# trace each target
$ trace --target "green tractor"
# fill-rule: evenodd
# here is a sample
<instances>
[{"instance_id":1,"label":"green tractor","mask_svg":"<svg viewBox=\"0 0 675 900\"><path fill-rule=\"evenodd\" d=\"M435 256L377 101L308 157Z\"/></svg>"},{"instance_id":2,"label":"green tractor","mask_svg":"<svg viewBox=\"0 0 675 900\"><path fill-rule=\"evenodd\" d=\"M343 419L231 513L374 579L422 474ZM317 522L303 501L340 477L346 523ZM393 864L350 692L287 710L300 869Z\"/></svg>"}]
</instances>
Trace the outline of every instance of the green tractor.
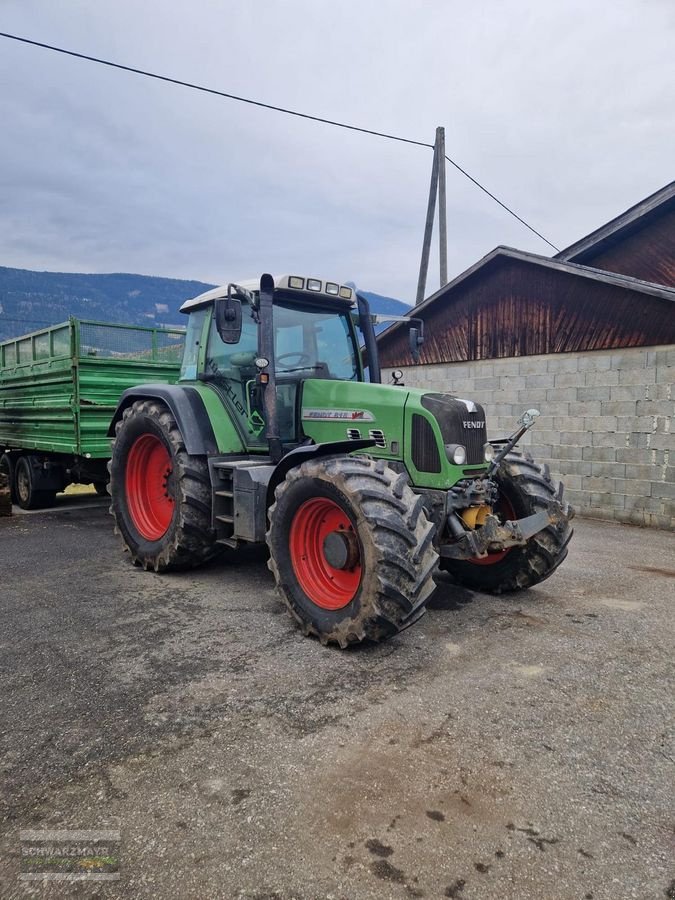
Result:
<instances>
[{"instance_id":1,"label":"green tractor","mask_svg":"<svg viewBox=\"0 0 675 900\"><path fill-rule=\"evenodd\" d=\"M182 311L189 314L181 378L177 385L145 384L125 391L112 422L111 511L134 563L156 572L199 565L223 550L267 542L272 570L281 597L305 633L344 647L365 640L383 640L411 625L424 613L438 563L459 584L496 593L527 588L547 578L566 557L572 512L546 470L514 448L538 412L529 410L512 437L489 443L481 405L444 393L405 388L394 372L394 384L381 385L373 317L366 298L348 285L301 276L262 276L260 281L219 287L183 304ZM412 355L418 359L423 323L407 318Z\"/></svg>"}]
</instances>

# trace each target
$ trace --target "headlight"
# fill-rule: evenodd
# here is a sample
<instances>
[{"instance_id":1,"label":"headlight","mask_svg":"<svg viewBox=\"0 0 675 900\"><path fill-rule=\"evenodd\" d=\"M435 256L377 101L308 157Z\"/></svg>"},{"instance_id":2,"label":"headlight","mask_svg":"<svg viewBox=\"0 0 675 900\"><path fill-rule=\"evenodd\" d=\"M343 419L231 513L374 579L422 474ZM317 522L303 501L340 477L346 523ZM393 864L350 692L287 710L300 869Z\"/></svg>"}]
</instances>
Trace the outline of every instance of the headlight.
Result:
<instances>
[{"instance_id":1,"label":"headlight","mask_svg":"<svg viewBox=\"0 0 675 900\"><path fill-rule=\"evenodd\" d=\"M466 462L466 450L464 446L456 444L449 444L445 446L446 453L448 460L456 465L464 465Z\"/></svg>"},{"instance_id":2,"label":"headlight","mask_svg":"<svg viewBox=\"0 0 675 900\"><path fill-rule=\"evenodd\" d=\"M486 443L484 446L484 457L485 461L489 463L494 459L495 455L495 449L492 444Z\"/></svg>"}]
</instances>

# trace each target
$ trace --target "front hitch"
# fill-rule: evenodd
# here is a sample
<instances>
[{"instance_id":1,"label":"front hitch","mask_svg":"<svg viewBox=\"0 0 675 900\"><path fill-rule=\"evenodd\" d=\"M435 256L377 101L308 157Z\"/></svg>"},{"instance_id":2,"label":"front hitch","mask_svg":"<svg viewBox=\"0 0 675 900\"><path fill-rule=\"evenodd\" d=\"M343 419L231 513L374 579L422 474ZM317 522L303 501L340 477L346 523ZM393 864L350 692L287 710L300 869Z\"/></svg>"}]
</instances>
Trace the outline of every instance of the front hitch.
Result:
<instances>
[{"instance_id":1,"label":"front hitch","mask_svg":"<svg viewBox=\"0 0 675 900\"><path fill-rule=\"evenodd\" d=\"M439 547L440 557L456 559L469 559L486 557L489 553L500 552L518 546L525 546L529 539L551 525L557 526L567 518L559 500L550 500L546 509L527 517L501 524L495 515L488 515L483 525L478 529L464 532L455 543L443 544ZM453 512L451 515L459 522L459 520Z\"/></svg>"}]
</instances>

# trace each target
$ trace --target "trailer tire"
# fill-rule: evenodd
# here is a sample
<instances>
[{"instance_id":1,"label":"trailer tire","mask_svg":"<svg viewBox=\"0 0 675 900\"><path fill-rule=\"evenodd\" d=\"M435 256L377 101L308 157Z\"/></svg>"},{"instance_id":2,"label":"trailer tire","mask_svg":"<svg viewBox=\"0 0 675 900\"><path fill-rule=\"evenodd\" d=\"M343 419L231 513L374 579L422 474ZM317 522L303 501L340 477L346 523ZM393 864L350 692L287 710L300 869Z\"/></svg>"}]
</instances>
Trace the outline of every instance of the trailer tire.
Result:
<instances>
[{"instance_id":1,"label":"trailer tire","mask_svg":"<svg viewBox=\"0 0 675 900\"><path fill-rule=\"evenodd\" d=\"M156 572L189 568L199 565L220 552L211 523L211 484L206 456L189 456L186 450L184 440L173 415L165 404L151 399L136 401L124 410L122 419L117 423L112 448L112 457L109 463L111 507L116 526L135 564Z\"/></svg>"},{"instance_id":2,"label":"trailer tire","mask_svg":"<svg viewBox=\"0 0 675 900\"><path fill-rule=\"evenodd\" d=\"M35 468L31 456L25 455L19 457L14 466L12 482L12 493L16 497L15 501L19 507L25 510L34 510L48 507L54 505L56 490L42 490L37 488L38 479L36 477Z\"/></svg>"},{"instance_id":3,"label":"trailer tire","mask_svg":"<svg viewBox=\"0 0 675 900\"><path fill-rule=\"evenodd\" d=\"M476 561L442 559L439 568L449 574L454 582L474 590L496 594L526 589L543 581L552 575L567 556L569 542L574 532L570 523L575 511L563 498L563 484L556 485L551 477L548 466L536 463L529 453L513 450L505 458L495 476L503 501L502 518L521 518L545 510L549 503L556 500L560 503L565 518L557 525L550 525L531 538L525 546L512 548L494 555L494 561L489 557Z\"/></svg>"},{"instance_id":4,"label":"trailer tire","mask_svg":"<svg viewBox=\"0 0 675 900\"><path fill-rule=\"evenodd\" d=\"M365 640L382 641L412 624L425 612L425 604L435 587L432 575L438 559L433 543L435 526L426 519L422 498L413 493L406 475L397 473L383 461L360 456L314 458L290 470L275 492L275 503L270 507L267 540L270 552L269 567L275 578L277 588L292 617L298 621L306 635L316 635L323 644L336 643L342 648Z\"/></svg>"}]
</instances>

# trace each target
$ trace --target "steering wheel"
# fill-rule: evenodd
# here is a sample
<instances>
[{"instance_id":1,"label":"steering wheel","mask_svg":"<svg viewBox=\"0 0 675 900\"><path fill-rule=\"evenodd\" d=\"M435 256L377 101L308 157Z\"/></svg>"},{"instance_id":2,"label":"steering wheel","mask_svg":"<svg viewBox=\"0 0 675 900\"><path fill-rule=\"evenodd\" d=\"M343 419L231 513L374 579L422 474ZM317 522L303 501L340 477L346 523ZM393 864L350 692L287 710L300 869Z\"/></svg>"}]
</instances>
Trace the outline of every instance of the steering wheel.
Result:
<instances>
[{"instance_id":1,"label":"steering wheel","mask_svg":"<svg viewBox=\"0 0 675 900\"><path fill-rule=\"evenodd\" d=\"M303 352L287 352L276 357L276 362L279 363L284 364L290 368L293 368L297 366L307 365L311 363L311 357L307 354Z\"/></svg>"}]
</instances>

